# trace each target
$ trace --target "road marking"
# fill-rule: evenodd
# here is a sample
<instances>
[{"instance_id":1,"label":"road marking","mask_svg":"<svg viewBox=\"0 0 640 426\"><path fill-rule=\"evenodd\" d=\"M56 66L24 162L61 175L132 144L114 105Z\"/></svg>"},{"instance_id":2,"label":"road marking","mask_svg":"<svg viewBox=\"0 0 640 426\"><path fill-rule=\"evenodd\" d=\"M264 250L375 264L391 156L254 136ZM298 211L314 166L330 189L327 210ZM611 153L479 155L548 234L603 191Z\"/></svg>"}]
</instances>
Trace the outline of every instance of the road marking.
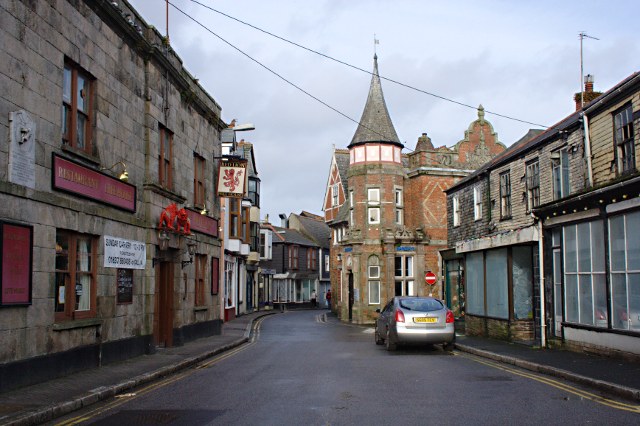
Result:
<instances>
[{"instance_id":1,"label":"road marking","mask_svg":"<svg viewBox=\"0 0 640 426\"><path fill-rule=\"evenodd\" d=\"M640 405L626 403L610 399L569 385L546 376L542 376L514 368L509 367L499 363L482 359L470 354L461 355L463 357L488 366L545 384L570 393L580 397L615 409L627 411L635 413L640 413Z\"/></svg>"},{"instance_id":2,"label":"road marking","mask_svg":"<svg viewBox=\"0 0 640 426\"><path fill-rule=\"evenodd\" d=\"M116 395L114 400L84 414L55 424L57 426L69 426L78 424L89 420L101 414L114 409L134 399L144 395L152 391L173 383L186 377L196 372L196 370L207 368L220 362L245 350L254 345L260 334L260 326L265 317L261 317L253 322L251 335L249 342L215 356L209 361L199 363L197 366L188 369L184 371L150 384L138 390L134 393L132 392L124 394Z\"/></svg>"}]
</instances>

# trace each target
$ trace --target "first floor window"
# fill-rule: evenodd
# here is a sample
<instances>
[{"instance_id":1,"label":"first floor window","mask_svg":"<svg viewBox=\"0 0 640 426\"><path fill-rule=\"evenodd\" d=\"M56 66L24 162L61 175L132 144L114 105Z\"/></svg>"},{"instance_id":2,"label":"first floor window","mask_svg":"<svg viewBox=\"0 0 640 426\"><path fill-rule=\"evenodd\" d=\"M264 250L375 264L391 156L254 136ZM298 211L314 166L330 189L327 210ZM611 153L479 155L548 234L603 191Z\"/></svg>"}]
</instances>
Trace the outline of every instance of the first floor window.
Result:
<instances>
[{"instance_id":1,"label":"first floor window","mask_svg":"<svg viewBox=\"0 0 640 426\"><path fill-rule=\"evenodd\" d=\"M56 283L55 292L55 304L56 320L67 320L94 317L96 313L96 256L97 238L88 235L64 231L57 231L56 238L55 279Z\"/></svg>"},{"instance_id":2,"label":"first floor window","mask_svg":"<svg viewBox=\"0 0 640 426\"><path fill-rule=\"evenodd\" d=\"M64 66L62 86L63 91L62 108L62 142L67 145L83 151L91 153L92 149L92 139L93 125L92 121L93 111L93 93L96 80L83 70L70 62L66 62Z\"/></svg>"},{"instance_id":3,"label":"first floor window","mask_svg":"<svg viewBox=\"0 0 640 426\"><path fill-rule=\"evenodd\" d=\"M614 133L618 171L619 174L632 173L635 169L635 144L632 107L631 102L621 110L614 114L614 125L615 129Z\"/></svg>"},{"instance_id":4,"label":"first floor window","mask_svg":"<svg viewBox=\"0 0 640 426\"><path fill-rule=\"evenodd\" d=\"M476 186L475 188L474 186L474 220L481 220L482 218L482 190L480 186Z\"/></svg>"},{"instance_id":5,"label":"first floor window","mask_svg":"<svg viewBox=\"0 0 640 426\"><path fill-rule=\"evenodd\" d=\"M500 196L501 202L500 206L501 218L511 218L511 193L510 172L505 172L500 175Z\"/></svg>"},{"instance_id":6,"label":"first floor window","mask_svg":"<svg viewBox=\"0 0 640 426\"><path fill-rule=\"evenodd\" d=\"M460 224L460 200L459 195L454 195L452 200L453 214L453 226L459 226Z\"/></svg>"},{"instance_id":7,"label":"first floor window","mask_svg":"<svg viewBox=\"0 0 640 426\"><path fill-rule=\"evenodd\" d=\"M379 224L380 222L380 208L378 207L369 207L368 210L368 223L371 224Z\"/></svg>"},{"instance_id":8,"label":"first floor window","mask_svg":"<svg viewBox=\"0 0 640 426\"><path fill-rule=\"evenodd\" d=\"M570 195L570 183L569 179L570 175L568 149L563 149L551 154L552 160L552 180L554 200L557 200Z\"/></svg>"},{"instance_id":9,"label":"first floor window","mask_svg":"<svg viewBox=\"0 0 640 426\"><path fill-rule=\"evenodd\" d=\"M528 163L526 167L526 179L527 201L528 212L540 204L540 187L539 164L538 160Z\"/></svg>"}]
</instances>

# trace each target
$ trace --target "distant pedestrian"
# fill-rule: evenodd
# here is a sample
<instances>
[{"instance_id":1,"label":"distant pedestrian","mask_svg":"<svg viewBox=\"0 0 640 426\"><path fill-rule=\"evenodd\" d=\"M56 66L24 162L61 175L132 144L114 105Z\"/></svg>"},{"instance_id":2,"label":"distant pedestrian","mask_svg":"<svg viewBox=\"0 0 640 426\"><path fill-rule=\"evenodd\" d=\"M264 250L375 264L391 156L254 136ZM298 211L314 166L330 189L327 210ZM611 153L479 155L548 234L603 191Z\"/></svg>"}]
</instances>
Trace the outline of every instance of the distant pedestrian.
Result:
<instances>
[{"instance_id":1,"label":"distant pedestrian","mask_svg":"<svg viewBox=\"0 0 640 426\"><path fill-rule=\"evenodd\" d=\"M317 306L317 296L315 290L311 292L311 303L314 308Z\"/></svg>"},{"instance_id":2,"label":"distant pedestrian","mask_svg":"<svg viewBox=\"0 0 640 426\"><path fill-rule=\"evenodd\" d=\"M326 294L326 299L328 307L328 309L331 309L331 290L329 289Z\"/></svg>"}]
</instances>

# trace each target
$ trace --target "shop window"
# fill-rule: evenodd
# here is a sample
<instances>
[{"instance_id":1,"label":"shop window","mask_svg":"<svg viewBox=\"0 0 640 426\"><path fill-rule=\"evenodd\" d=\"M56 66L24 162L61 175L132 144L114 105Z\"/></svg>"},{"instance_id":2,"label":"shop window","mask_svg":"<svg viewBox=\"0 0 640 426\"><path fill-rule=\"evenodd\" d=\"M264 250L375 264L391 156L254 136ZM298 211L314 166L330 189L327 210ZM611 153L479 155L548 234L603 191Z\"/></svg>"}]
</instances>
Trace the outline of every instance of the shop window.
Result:
<instances>
[{"instance_id":1,"label":"shop window","mask_svg":"<svg viewBox=\"0 0 640 426\"><path fill-rule=\"evenodd\" d=\"M230 308L235 307L235 295L233 289L233 285L235 273L234 262L225 261L224 282L225 308Z\"/></svg>"},{"instance_id":2,"label":"shop window","mask_svg":"<svg viewBox=\"0 0 640 426\"><path fill-rule=\"evenodd\" d=\"M532 246L516 246L512 248L512 259L514 314L515 320L533 319L533 277L532 250Z\"/></svg>"},{"instance_id":3,"label":"shop window","mask_svg":"<svg viewBox=\"0 0 640 426\"><path fill-rule=\"evenodd\" d=\"M480 315L484 315L485 311L484 274L484 263L483 252L468 253L465 258L466 270L466 312L470 314Z\"/></svg>"},{"instance_id":4,"label":"shop window","mask_svg":"<svg viewBox=\"0 0 640 426\"><path fill-rule=\"evenodd\" d=\"M507 248L500 249L488 250L486 254L486 315L493 318L508 319L509 315L508 284L508 257Z\"/></svg>"},{"instance_id":5,"label":"shop window","mask_svg":"<svg viewBox=\"0 0 640 426\"><path fill-rule=\"evenodd\" d=\"M612 300L611 321L613 327L618 329L635 331L640 332L640 240L637 236L637 231L640 227L640 211L635 212L609 218L609 235L611 282L611 296Z\"/></svg>"},{"instance_id":6,"label":"shop window","mask_svg":"<svg viewBox=\"0 0 640 426\"><path fill-rule=\"evenodd\" d=\"M95 79L86 72L71 62L67 61L64 66L62 87L63 91L62 114L62 142L66 145L91 154L92 150L93 123L92 122Z\"/></svg>"},{"instance_id":7,"label":"shop window","mask_svg":"<svg viewBox=\"0 0 640 426\"><path fill-rule=\"evenodd\" d=\"M604 234L602 221L592 221L563 227L563 234L565 298L565 305L566 321L581 324L602 327L608 327L607 313L604 253Z\"/></svg>"},{"instance_id":8,"label":"shop window","mask_svg":"<svg viewBox=\"0 0 640 426\"><path fill-rule=\"evenodd\" d=\"M55 312L56 320L68 320L95 317L96 313L96 253L97 239L91 236L63 231L57 231L56 236L55 281Z\"/></svg>"}]
</instances>

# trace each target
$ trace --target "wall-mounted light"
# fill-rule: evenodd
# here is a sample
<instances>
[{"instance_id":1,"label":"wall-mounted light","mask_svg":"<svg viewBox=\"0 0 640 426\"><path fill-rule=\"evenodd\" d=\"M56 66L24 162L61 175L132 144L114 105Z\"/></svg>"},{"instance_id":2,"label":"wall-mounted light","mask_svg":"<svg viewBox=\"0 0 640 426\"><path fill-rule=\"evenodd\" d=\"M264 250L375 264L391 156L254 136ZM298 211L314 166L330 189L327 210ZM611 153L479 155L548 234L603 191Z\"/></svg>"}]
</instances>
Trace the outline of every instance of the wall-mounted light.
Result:
<instances>
[{"instance_id":1,"label":"wall-mounted light","mask_svg":"<svg viewBox=\"0 0 640 426\"><path fill-rule=\"evenodd\" d=\"M119 176L119 180L126 182L128 181L129 176L127 170L126 165L123 161L119 161L109 167L105 167L101 168L101 171L109 170L109 171L113 169L116 165L121 165L123 170Z\"/></svg>"},{"instance_id":2,"label":"wall-mounted light","mask_svg":"<svg viewBox=\"0 0 640 426\"><path fill-rule=\"evenodd\" d=\"M195 253L196 247L196 243L190 240L189 239L186 243L187 247L187 250L186 250L189 255L189 260L185 261L184 259L181 263L182 268L183 268L187 265L193 263L193 256Z\"/></svg>"},{"instance_id":3,"label":"wall-mounted light","mask_svg":"<svg viewBox=\"0 0 640 426\"><path fill-rule=\"evenodd\" d=\"M157 234L158 250L161 253L167 250L169 244L170 238L165 229L160 229ZM163 260L165 258L161 256L152 258L152 267L155 267L156 263Z\"/></svg>"}]
</instances>

